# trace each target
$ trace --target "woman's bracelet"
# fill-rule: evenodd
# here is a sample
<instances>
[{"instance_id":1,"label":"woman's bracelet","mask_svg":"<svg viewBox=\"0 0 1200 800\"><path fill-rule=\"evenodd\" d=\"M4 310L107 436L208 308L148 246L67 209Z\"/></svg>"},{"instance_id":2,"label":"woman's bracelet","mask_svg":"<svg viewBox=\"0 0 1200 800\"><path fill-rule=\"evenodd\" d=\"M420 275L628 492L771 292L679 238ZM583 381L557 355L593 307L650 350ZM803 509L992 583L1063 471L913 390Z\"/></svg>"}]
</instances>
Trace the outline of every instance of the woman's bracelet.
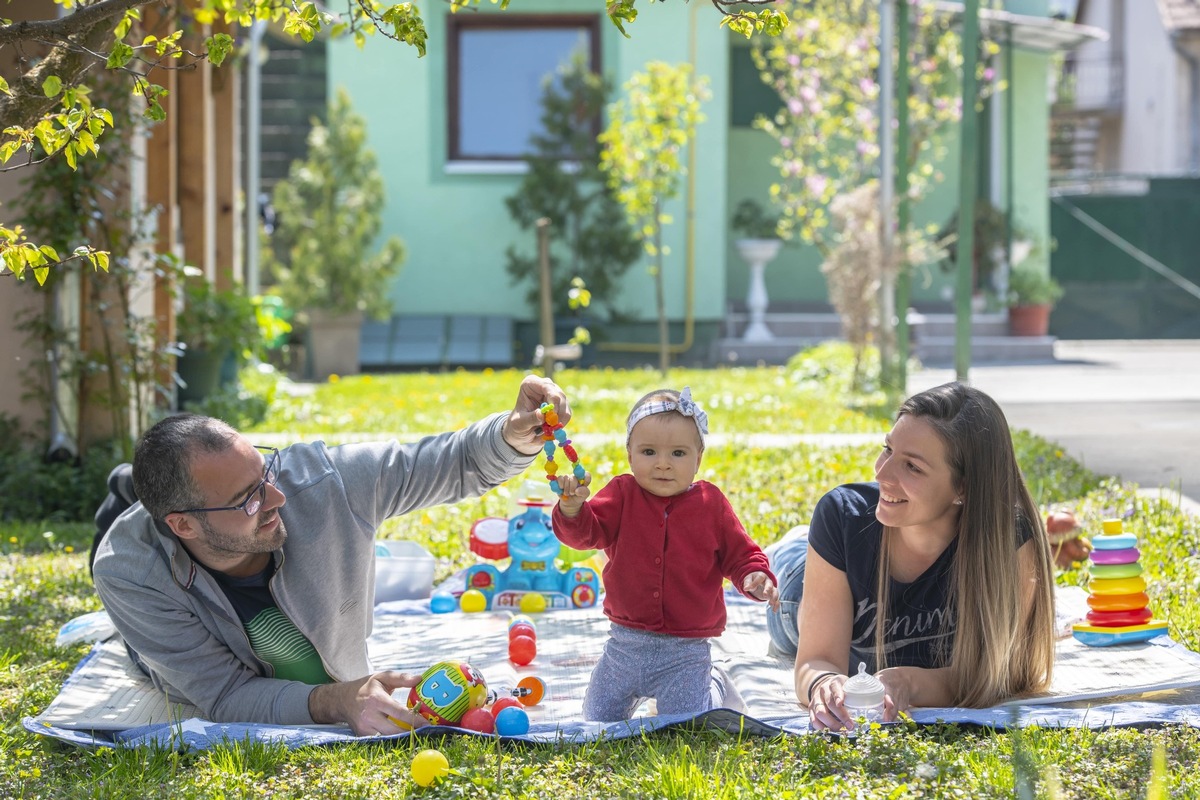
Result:
<instances>
[{"instance_id":1,"label":"woman's bracelet","mask_svg":"<svg viewBox=\"0 0 1200 800\"><path fill-rule=\"evenodd\" d=\"M819 683L829 677L837 677L840 673L830 671L826 671L817 675L810 683L808 690L808 705L811 709L813 695L815 690Z\"/></svg>"}]
</instances>

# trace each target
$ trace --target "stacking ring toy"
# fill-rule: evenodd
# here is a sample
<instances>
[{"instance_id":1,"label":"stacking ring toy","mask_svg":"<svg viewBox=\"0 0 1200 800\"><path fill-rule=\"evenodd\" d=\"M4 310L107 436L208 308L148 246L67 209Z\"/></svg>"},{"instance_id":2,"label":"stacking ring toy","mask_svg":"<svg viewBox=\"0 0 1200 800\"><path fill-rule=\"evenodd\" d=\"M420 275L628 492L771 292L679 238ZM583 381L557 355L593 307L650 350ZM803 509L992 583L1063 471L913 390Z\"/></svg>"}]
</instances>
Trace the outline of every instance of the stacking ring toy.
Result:
<instances>
[{"instance_id":1,"label":"stacking ring toy","mask_svg":"<svg viewBox=\"0 0 1200 800\"><path fill-rule=\"evenodd\" d=\"M573 475L582 482L587 472L579 462L578 454L572 445L564 426L560 421L556 411L551 403L544 403L539 409L543 414L542 437L544 441L543 447L546 457L546 477L553 492L562 497L563 491L557 477L558 465L553 458L556 447L561 447L563 453L573 466Z\"/></svg>"},{"instance_id":2,"label":"stacking ring toy","mask_svg":"<svg viewBox=\"0 0 1200 800\"><path fill-rule=\"evenodd\" d=\"M1115 550L1132 548L1136 547L1137 543L1136 537L1132 534L1118 534L1114 535L1106 534L1097 537L1093 537L1092 542L1094 548L1098 550Z\"/></svg>"},{"instance_id":3,"label":"stacking ring toy","mask_svg":"<svg viewBox=\"0 0 1200 800\"><path fill-rule=\"evenodd\" d=\"M1115 565L1131 563L1136 563L1140 558L1140 551L1137 547L1114 550L1093 550L1089 557L1094 565Z\"/></svg>"},{"instance_id":4,"label":"stacking ring toy","mask_svg":"<svg viewBox=\"0 0 1200 800\"><path fill-rule=\"evenodd\" d=\"M1140 625L1117 627L1107 627L1077 624L1073 628L1073 636L1082 643L1089 646L1107 646L1143 642L1161 635L1166 635L1168 631L1168 624L1164 621L1153 620L1148 623Z\"/></svg>"},{"instance_id":5,"label":"stacking ring toy","mask_svg":"<svg viewBox=\"0 0 1200 800\"><path fill-rule=\"evenodd\" d=\"M1090 573L1093 578L1106 580L1115 579L1130 578L1138 576L1142 574L1142 568L1139 562L1121 564L1091 566Z\"/></svg>"},{"instance_id":6,"label":"stacking ring toy","mask_svg":"<svg viewBox=\"0 0 1200 800\"><path fill-rule=\"evenodd\" d=\"M1090 611L1086 616L1087 621L1092 625L1104 627L1119 627L1145 624L1151 620L1153 615L1149 608L1144 608L1115 611Z\"/></svg>"},{"instance_id":7,"label":"stacking ring toy","mask_svg":"<svg viewBox=\"0 0 1200 800\"><path fill-rule=\"evenodd\" d=\"M1110 580L1102 579L1092 580L1088 586L1089 593L1103 595L1116 595L1131 594L1142 592L1146 589L1146 581L1140 576L1135 577Z\"/></svg>"},{"instance_id":8,"label":"stacking ring toy","mask_svg":"<svg viewBox=\"0 0 1200 800\"><path fill-rule=\"evenodd\" d=\"M1134 610L1148 606L1149 600L1148 595L1142 591L1134 594L1116 595L1090 595L1087 599L1088 606L1095 611L1115 611Z\"/></svg>"}]
</instances>

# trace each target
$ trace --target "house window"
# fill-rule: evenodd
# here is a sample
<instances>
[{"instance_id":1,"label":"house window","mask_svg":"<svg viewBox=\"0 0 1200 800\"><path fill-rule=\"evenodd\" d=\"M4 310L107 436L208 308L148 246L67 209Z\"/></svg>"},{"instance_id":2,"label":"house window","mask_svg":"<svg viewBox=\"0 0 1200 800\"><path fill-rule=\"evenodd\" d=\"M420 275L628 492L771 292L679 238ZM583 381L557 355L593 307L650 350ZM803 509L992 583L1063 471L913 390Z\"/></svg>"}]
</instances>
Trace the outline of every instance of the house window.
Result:
<instances>
[{"instance_id":1,"label":"house window","mask_svg":"<svg viewBox=\"0 0 1200 800\"><path fill-rule=\"evenodd\" d=\"M599 17L595 15L458 15L449 17L448 75L449 157L451 161L518 161L531 151L530 136L542 132L540 103L545 81L582 48L593 70L599 72Z\"/></svg>"}]
</instances>

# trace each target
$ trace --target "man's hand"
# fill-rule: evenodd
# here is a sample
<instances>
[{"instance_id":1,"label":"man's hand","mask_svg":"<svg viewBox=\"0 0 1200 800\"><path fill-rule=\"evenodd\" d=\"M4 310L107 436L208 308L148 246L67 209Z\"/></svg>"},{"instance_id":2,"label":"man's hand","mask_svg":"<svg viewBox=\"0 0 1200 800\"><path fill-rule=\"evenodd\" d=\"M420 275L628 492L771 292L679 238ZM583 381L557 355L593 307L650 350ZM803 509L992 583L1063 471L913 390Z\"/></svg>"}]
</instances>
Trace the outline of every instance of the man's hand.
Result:
<instances>
[{"instance_id":1,"label":"man's hand","mask_svg":"<svg viewBox=\"0 0 1200 800\"><path fill-rule=\"evenodd\" d=\"M578 515L590 493L589 487L591 480L591 473L586 473L582 481L574 477L572 473L556 476L563 493L558 502L559 510L565 517L572 518Z\"/></svg>"},{"instance_id":2,"label":"man's hand","mask_svg":"<svg viewBox=\"0 0 1200 800\"><path fill-rule=\"evenodd\" d=\"M389 735L429 724L424 717L408 709L403 702L392 697L392 691L414 687L419 681L419 676L393 671L384 671L353 681L320 685L309 695L309 711L315 723L347 723L355 735L361 736L381 734Z\"/></svg>"},{"instance_id":3,"label":"man's hand","mask_svg":"<svg viewBox=\"0 0 1200 800\"><path fill-rule=\"evenodd\" d=\"M505 441L515 450L527 455L535 455L541 451L543 446L542 432L543 416L538 410L542 404L548 402L554 405L560 421L565 425L572 416L565 394L554 382L538 376L528 375L522 381L516 403L503 427L502 434Z\"/></svg>"},{"instance_id":4,"label":"man's hand","mask_svg":"<svg viewBox=\"0 0 1200 800\"><path fill-rule=\"evenodd\" d=\"M769 575L761 571L755 571L746 576L743 583L743 592L750 596L767 602L776 613L779 609L779 599L777 587Z\"/></svg>"}]
</instances>

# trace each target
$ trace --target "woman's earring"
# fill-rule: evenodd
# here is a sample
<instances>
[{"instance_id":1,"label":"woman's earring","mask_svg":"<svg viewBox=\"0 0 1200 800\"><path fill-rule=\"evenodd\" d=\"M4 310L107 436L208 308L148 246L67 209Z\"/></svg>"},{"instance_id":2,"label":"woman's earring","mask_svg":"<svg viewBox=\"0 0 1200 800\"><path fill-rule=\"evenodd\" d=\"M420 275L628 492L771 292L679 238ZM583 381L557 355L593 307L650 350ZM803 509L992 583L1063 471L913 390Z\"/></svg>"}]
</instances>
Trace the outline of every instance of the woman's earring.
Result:
<instances>
[{"instance_id":1,"label":"woman's earring","mask_svg":"<svg viewBox=\"0 0 1200 800\"><path fill-rule=\"evenodd\" d=\"M953 505L957 505L959 506L963 505L963 500L961 499L957 499L953 501Z\"/></svg>"}]
</instances>

